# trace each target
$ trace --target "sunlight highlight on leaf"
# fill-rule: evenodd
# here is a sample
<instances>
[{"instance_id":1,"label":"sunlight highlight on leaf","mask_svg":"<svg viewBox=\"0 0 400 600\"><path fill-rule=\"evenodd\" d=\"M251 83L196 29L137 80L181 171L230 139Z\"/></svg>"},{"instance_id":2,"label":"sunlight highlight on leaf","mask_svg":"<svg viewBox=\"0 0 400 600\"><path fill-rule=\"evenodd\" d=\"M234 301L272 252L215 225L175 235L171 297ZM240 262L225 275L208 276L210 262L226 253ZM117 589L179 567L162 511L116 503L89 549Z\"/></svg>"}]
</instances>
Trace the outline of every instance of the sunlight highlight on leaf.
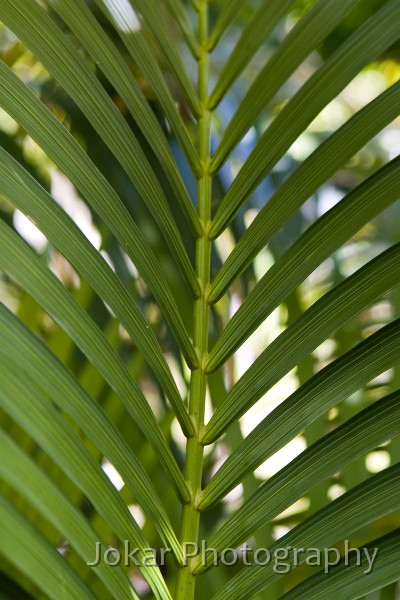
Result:
<instances>
[{"instance_id":1,"label":"sunlight highlight on leaf","mask_svg":"<svg viewBox=\"0 0 400 600\"><path fill-rule=\"evenodd\" d=\"M102 0L112 15L114 19L116 27L127 33L135 33L141 29L141 24L137 14L132 7L129 0Z\"/></svg>"}]
</instances>

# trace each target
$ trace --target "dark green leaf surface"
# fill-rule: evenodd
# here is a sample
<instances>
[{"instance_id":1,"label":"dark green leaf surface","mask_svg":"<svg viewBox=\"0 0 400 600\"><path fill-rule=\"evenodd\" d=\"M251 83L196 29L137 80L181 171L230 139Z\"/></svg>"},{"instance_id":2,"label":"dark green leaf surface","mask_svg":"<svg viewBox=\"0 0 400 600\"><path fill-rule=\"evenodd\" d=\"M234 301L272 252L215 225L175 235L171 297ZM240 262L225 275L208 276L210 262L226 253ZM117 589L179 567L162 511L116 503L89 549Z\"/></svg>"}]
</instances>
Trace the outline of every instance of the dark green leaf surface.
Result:
<instances>
[{"instance_id":1,"label":"dark green leaf surface","mask_svg":"<svg viewBox=\"0 0 400 600\"><path fill-rule=\"evenodd\" d=\"M151 85L165 113L167 120L195 174L201 176L202 170L199 158L189 134L179 113L175 102L166 83L165 79L144 35L139 31L132 30L132 15L123 11L123 7L115 2L107 4L101 0L95 0L96 4L100 10L115 28L133 59L140 67Z\"/></svg>"},{"instance_id":2,"label":"dark green leaf surface","mask_svg":"<svg viewBox=\"0 0 400 600\"><path fill-rule=\"evenodd\" d=\"M229 189L214 218L209 234L216 238L231 221L238 210L246 201L249 195L268 174L296 139L308 126L324 107L353 79L362 68L394 43L399 37L398 21L400 17L400 5L397 0L393 0L387 4L362 27L352 35L301 88L297 94L289 101L265 132ZM219 146L213 158L212 165L213 173L218 170L225 157L224 147Z\"/></svg>"},{"instance_id":3,"label":"dark green leaf surface","mask_svg":"<svg viewBox=\"0 0 400 600\"><path fill-rule=\"evenodd\" d=\"M223 497L250 473L297 435L308 425L342 400L355 392L372 379L400 362L400 320L396 320L362 342L320 371L299 388L262 420L227 459L206 488L205 495L213 496L217 489L219 499Z\"/></svg>"},{"instance_id":4,"label":"dark green leaf surface","mask_svg":"<svg viewBox=\"0 0 400 600\"><path fill-rule=\"evenodd\" d=\"M285 548L289 546L296 548L326 548L342 539L346 539L355 531L366 524L392 512L399 510L400 496L400 465L394 465L353 488L280 538L276 543L268 548L272 552L278 548ZM212 600L248 600L272 583L280 575L274 571L272 563L265 566L254 565L249 569L242 569ZM300 555L299 565L305 560L305 555ZM288 563L292 566L293 556L288 556ZM334 529L331 523L335 523Z\"/></svg>"},{"instance_id":5,"label":"dark green leaf surface","mask_svg":"<svg viewBox=\"0 0 400 600\"><path fill-rule=\"evenodd\" d=\"M193 427L157 340L150 326L126 289L101 255L90 243L76 225L59 206L23 168L0 148L0 190L16 207L32 219L52 244L59 249L74 267L87 281L112 310L126 330L137 347L141 350L156 374L172 405L185 433L189 435L193 433Z\"/></svg>"},{"instance_id":6,"label":"dark green leaf surface","mask_svg":"<svg viewBox=\"0 0 400 600\"><path fill-rule=\"evenodd\" d=\"M95 76L66 37L61 32L43 9L33 0L15 3L10 0L4 0L0 7L0 17L31 49L37 57L74 100L116 157L147 204L149 209L157 220L179 268L191 289L197 291L198 283L184 247L161 186L139 144L114 104L106 93ZM48 52L48 44L53 48L53 52ZM87 85L81 86L80 81L85 81Z\"/></svg>"},{"instance_id":7,"label":"dark green leaf surface","mask_svg":"<svg viewBox=\"0 0 400 600\"><path fill-rule=\"evenodd\" d=\"M0 60L0 101L3 108L24 127L50 157L72 181L115 234L121 245L140 272L159 302L168 321L181 345L182 350L190 365L196 364L197 357L189 341L176 305L155 256L141 232L115 192L76 141L58 121L22 82Z\"/></svg>"},{"instance_id":8,"label":"dark green leaf surface","mask_svg":"<svg viewBox=\"0 0 400 600\"><path fill-rule=\"evenodd\" d=\"M267 520L274 518L318 483L382 443L400 433L400 390L373 404L308 448L275 475L262 485L244 505L235 512L209 540L209 546L219 551L227 547L235 547L244 541ZM208 500L201 501L199 507L204 509L212 503L212 498L205 496Z\"/></svg>"},{"instance_id":9,"label":"dark green leaf surface","mask_svg":"<svg viewBox=\"0 0 400 600\"><path fill-rule=\"evenodd\" d=\"M313 305L297 320L280 335L266 348L234 386L206 426L203 443L210 443L219 437L233 421L240 416L280 379L336 330L388 291L400 283L400 244L397 244L368 263L325 295Z\"/></svg>"},{"instance_id":10,"label":"dark green leaf surface","mask_svg":"<svg viewBox=\"0 0 400 600\"><path fill-rule=\"evenodd\" d=\"M130 414L159 452L164 467L176 489L183 498L187 498L187 488L180 472L157 422L144 396L113 348L96 324L74 299L57 278L34 253L4 222L0 220L0 266L14 278L52 317L71 337L84 354L89 358L122 400Z\"/></svg>"},{"instance_id":11,"label":"dark green leaf surface","mask_svg":"<svg viewBox=\"0 0 400 600\"><path fill-rule=\"evenodd\" d=\"M356 4L358 0L318 0L289 33L278 47L272 57L260 71L255 81L251 86L232 119L225 129L221 143L225 156L237 145L254 122L257 116L278 91L282 85L291 75L313 49L317 48L322 41L335 27L349 10ZM225 12L235 3L231 2Z\"/></svg>"},{"instance_id":12,"label":"dark green leaf surface","mask_svg":"<svg viewBox=\"0 0 400 600\"><path fill-rule=\"evenodd\" d=\"M95 597L58 552L34 528L13 506L0 496L0 517L2 524L2 546L0 550L1 554L7 553L7 559L18 566L19 570L27 574L50 599L58 600L63 597L78 600L94 600Z\"/></svg>"},{"instance_id":13,"label":"dark green leaf surface","mask_svg":"<svg viewBox=\"0 0 400 600\"><path fill-rule=\"evenodd\" d=\"M349 564L344 560L334 568L328 577L322 572L296 587L281 598L285 600L305 600L324 599L328 596L342 597L351 600L359 598L398 580L400 555L400 528L389 534L371 542L361 552L367 550L371 556L374 551L378 550L373 570L366 577L364 572L360 568L354 555L350 556Z\"/></svg>"},{"instance_id":14,"label":"dark green leaf surface","mask_svg":"<svg viewBox=\"0 0 400 600\"><path fill-rule=\"evenodd\" d=\"M209 108L215 108L263 43L279 22L285 13L288 7L292 4L293 0L271 0L268 2L264 2L255 13L253 17L246 27L240 39L226 63L223 67L217 83L210 97L209 104ZM233 3L231 11L218 26L220 29L223 25L228 16L229 22L233 16L231 12L238 4ZM217 28L215 36L217 40L220 34Z\"/></svg>"},{"instance_id":15,"label":"dark green leaf surface","mask_svg":"<svg viewBox=\"0 0 400 600\"><path fill-rule=\"evenodd\" d=\"M198 217L173 158L171 151L164 133L141 90L118 50L99 25L83 0L66 0L62 2L55 0L48 0L51 5L64 20L82 43L121 96L132 116L138 124L163 168L167 176L194 235L199 232Z\"/></svg>"},{"instance_id":16,"label":"dark green leaf surface","mask_svg":"<svg viewBox=\"0 0 400 600\"><path fill-rule=\"evenodd\" d=\"M400 245L397 232L400 164L392 149L400 103L397 60L400 14L399 0L188 0L1 0L0 5L0 509L1 599L100 599L215 600L360 598L383 587L380 600L395 600L398 565L398 530L399 491L400 407ZM370 540L381 549L371 574L351 563L313 576L305 554L288 556L288 575L273 569L275 564L212 568L212 554L185 559L186 544L203 543L220 553L247 541L254 550L342 547L349 536L354 546ZM94 570L88 565L98 545L120 549L123 562L113 568L103 560ZM147 560L150 547L156 551L157 564L143 560L139 569L123 554L125 540L142 550L134 557ZM280 450L286 457L269 478L260 478L258 468L268 459L280 460ZM82 214L86 214L101 241L95 248L87 237ZM287 463L288 443L302 440L307 448ZM274 406L255 405L267 393ZM242 424L252 431L244 438Z\"/></svg>"},{"instance_id":17,"label":"dark green leaf surface","mask_svg":"<svg viewBox=\"0 0 400 600\"><path fill-rule=\"evenodd\" d=\"M22 364L23 369L32 381L78 424L95 446L116 468L125 482L140 502L142 507L152 519L164 542L170 545L178 559L181 559L181 549L156 492L149 477L126 442L101 409L84 390L72 375L46 346L37 338L14 316L0 304L0 357L13 361L15 365ZM174 467L174 459L171 455L168 459ZM161 457L160 463L165 464Z\"/></svg>"},{"instance_id":18,"label":"dark green leaf surface","mask_svg":"<svg viewBox=\"0 0 400 600\"><path fill-rule=\"evenodd\" d=\"M92 562L98 537L83 516L66 498L44 473L37 466L7 435L0 431L0 436L2 452L2 461L0 461L0 475L32 503L65 537L77 551L85 562ZM110 569L101 561L95 571L96 575L101 578L112 594L118 594L118 598L127 600L132 598L132 587L128 579L118 567Z\"/></svg>"},{"instance_id":19,"label":"dark green leaf surface","mask_svg":"<svg viewBox=\"0 0 400 600\"><path fill-rule=\"evenodd\" d=\"M50 456L74 483L79 487L121 540L131 540L134 547L144 548L150 547L120 496L100 467L89 453L80 439L72 431L59 413L43 396L41 392L27 377L16 371L17 367L3 357L3 364L7 366L7 375L0 373L0 400L2 408L25 429ZM170 598L161 574L157 568L143 566L143 574L159 600ZM143 561L143 552L139 555Z\"/></svg>"},{"instance_id":20,"label":"dark green leaf surface","mask_svg":"<svg viewBox=\"0 0 400 600\"><path fill-rule=\"evenodd\" d=\"M366 224L386 208L399 199L400 179L400 158L398 157L376 172L309 227L283 255L276 261L272 267L261 279L230 321L211 352L208 367L210 371L221 365L281 302L292 291L319 265Z\"/></svg>"},{"instance_id":21,"label":"dark green leaf surface","mask_svg":"<svg viewBox=\"0 0 400 600\"><path fill-rule=\"evenodd\" d=\"M214 302L220 298L234 279L241 273L255 256L269 241L272 237L308 198L378 132L398 116L400 101L400 82L398 82L357 113L318 147L276 191L268 201L245 232L224 264L213 282L209 300Z\"/></svg>"}]
</instances>

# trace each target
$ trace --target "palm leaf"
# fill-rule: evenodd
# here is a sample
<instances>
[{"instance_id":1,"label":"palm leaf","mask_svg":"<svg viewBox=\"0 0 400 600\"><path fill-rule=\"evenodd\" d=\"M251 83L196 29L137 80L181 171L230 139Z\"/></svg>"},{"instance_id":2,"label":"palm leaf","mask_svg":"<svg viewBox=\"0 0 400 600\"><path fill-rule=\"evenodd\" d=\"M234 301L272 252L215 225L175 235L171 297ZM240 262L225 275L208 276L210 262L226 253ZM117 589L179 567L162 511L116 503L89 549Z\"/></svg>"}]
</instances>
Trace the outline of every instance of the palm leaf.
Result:
<instances>
[{"instance_id":1,"label":"palm leaf","mask_svg":"<svg viewBox=\"0 0 400 600\"><path fill-rule=\"evenodd\" d=\"M377 547L380 549L380 555L371 578L365 579L357 568L357 563L355 560L351 561L349 569L345 569L346 564L343 562L334 569L329 584L321 572L319 576L315 576L306 584L302 584L283 596L284 599L293 598L323 598L328 593L340 594L344 592L351 598L359 598L361 595L378 590L382 587L382 582L386 583L390 581L396 582L398 578L397 568L399 556L398 547L399 531L397 530L379 539L375 540L364 548L370 552Z\"/></svg>"},{"instance_id":2,"label":"palm leaf","mask_svg":"<svg viewBox=\"0 0 400 600\"><path fill-rule=\"evenodd\" d=\"M5 597L64 598L255 599L266 589L271 598L357 598L386 587L380 598L395 597L398 566L399 465L395 464L400 430L400 328L397 293L400 282L400 243L391 223L399 218L400 158L383 151L399 113L400 83L395 79L400 10L398 0L368 5L357 0L222 2L167 0L2 0L1 10L0 106L6 116L0 151L0 510ZM213 565L213 555L186 557L184 545L205 542L218 555L249 541L271 553L283 547L325 549L351 537L362 551L380 549L368 577L348 555L328 573L315 573L289 558L289 573L237 559L242 568ZM347 86L367 76L372 62L385 84L324 135L315 134L315 122L345 99ZM98 544L102 552L122 552L126 540L139 549L136 556L143 564L89 565ZM257 471L300 436L307 447L266 476ZM101 239L97 247L89 240L66 195L68 184ZM43 234L41 251L29 244L22 214ZM309 135L318 141L297 165L293 148ZM340 200L322 211L318 195L340 187ZM148 549L169 549L170 559L147 563ZM384 463L370 475L369 460L379 454ZM265 404L276 389L280 398L272 408ZM340 483L343 494L334 499L332 489ZM288 526L282 538L275 539L281 526ZM356 248L356 258L342 258ZM56 176L65 183L57 191Z\"/></svg>"},{"instance_id":3,"label":"palm leaf","mask_svg":"<svg viewBox=\"0 0 400 600\"><path fill-rule=\"evenodd\" d=\"M398 490L396 484L396 475L399 467L395 466L371 478L354 488L296 527L279 541L270 547L270 551L282 547L299 547L303 544L309 548L325 548L331 546L340 538L345 539L355 530L362 525L390 512L398 510ZM214 598L220 600L227 598L250 598L271 584L273 580L279 577L272 565L256 566L249 571L244 569ZM337 528L332 528L332 522L338 523ZM293 562L293 557L288 557L289 561ZM305 555L300 560L305 561Z\"/></svg>"}]
</instances>

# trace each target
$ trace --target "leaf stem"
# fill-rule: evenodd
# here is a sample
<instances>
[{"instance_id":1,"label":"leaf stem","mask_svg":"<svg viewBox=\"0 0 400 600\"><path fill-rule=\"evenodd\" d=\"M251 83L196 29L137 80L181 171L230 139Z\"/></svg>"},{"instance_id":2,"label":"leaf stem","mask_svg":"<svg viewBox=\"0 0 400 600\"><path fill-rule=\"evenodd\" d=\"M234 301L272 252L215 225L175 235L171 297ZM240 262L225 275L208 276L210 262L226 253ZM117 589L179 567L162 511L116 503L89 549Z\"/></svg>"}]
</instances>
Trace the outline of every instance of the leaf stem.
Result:
<instances>
[{"instance_id":1,"label":"leaf stem","mask_svg":"<svg viewBox=\"0 0 400 600\"><path fill-rule=\"evenodd\" d=\"M191 501L183 506L181 533L181 544L198 544L200 513L197 508L197 500L201 492L203 464L203 446L201 442L201 436L204 425L204 417L207 383L205 368L208 352L209 305L207 299L210 286L210 269L211 243L208 236L211 214L211 201L212 179L209 172L210 156L210 131L211 115L208 109L209 62L208 45L208 0L199 0L197 8L199 24L198 92L201 108L201 115L198 121L198 152L203 171L198 180L198 213L203 232L196 242L196 274L203 294L194 303L194 346L198 356L199 367L192 371L189 394L189 413L194 425L196 435L187 439L185 476L191 495ZM176 600L193 600L195 591L195 576L191 569L191 558L178 570ZM194 546L187 546L187 550L194 551Z\"/></svg>"}]
</instances>

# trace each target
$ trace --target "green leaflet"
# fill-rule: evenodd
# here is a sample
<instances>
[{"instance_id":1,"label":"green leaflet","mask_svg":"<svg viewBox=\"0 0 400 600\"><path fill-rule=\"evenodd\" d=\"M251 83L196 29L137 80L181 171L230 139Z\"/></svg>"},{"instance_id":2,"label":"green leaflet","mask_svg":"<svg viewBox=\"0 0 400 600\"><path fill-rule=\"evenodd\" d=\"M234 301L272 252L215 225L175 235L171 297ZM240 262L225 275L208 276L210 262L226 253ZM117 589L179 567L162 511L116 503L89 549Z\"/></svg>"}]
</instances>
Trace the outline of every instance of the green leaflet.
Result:
<instances>
[{"instance_id":1,"label":"green leaflet","mask_svg":"<svg viewBox=\"0 0 400 600\"><path fill-rule=\"evenodd\" d=\"M242 139L261 111L313 49L315 49L336 26L351 8L356 4L359 0L317 0L278 46L275 52L258 74L256 79L247 92L233 118L228 124L224 132L220 143L219 152L223 157L219 162L221 166L235 146Z\"/></svg>"},{"instance_id":2,"label":"green leaflet","mask_svg":"<svg viewBox=\"0 0 400 600\"><path fill-rule=\"evenodd\" d=\"M106 3L104 0L95 0L95 3L114 27L133 59L140 67L148 80L162 107L169 123L194 173L201 176L203 170L197 153L183 121L178 111L162 73L144 36L141 31L132 31L132 23L116 1Z\"/></svg>"},{"instance_id":3,"label":"green leaflet","mask_svg":"<svg viewBox=\"0 0 400 600\"><path fill-rule=\"evenodd\" d=\"M218 19L213 28L210 35L209 40L208 47L209 51L212 51L218 43L221 38L235 19L238 13L243 6L243 0L232 0L229 2L224 4L223 9L220 13Z\"/></svg>"},{"instance_id":4,"label":"green leaflet","mask_svg":"<svg viewBox=\"0 0 400 600\"><path fill-rule=\"evenodd\" d=\"M181 30L192 53L195 57L199 57L199 45L191 24L189 19L182 5L180 0L164 0L165 3L169 11L174 18Z\"/></svg>"},{"instance_id":5,"label":"green leaflet","mask_svg":"<svg viewBox=\"0 0 400 600\"><path fill-rule=\"evenodd\" d=\"M14 278L52 317L68 334L104 377L119 396L129 412L158 452L164 468L175 488L182 498L187 499L187 487L157 422L147 402L136 383L129 374L126 368L104 335L91 318L81 307L57 278L11 228L0 221L0 266Z\"/></svg>"},{"instance_id":6,"label":"green leaflet","mask_svg":"<svg viewBox=\"0 0 400 600\"><path fill-rule=\"evenodd\" d=\"M63 171L67 175L89 203L115 234L121 245L133 262L156 297L189 365L193 366L197 364L197 357L186 332L176 304L155 257L146 240L117 195L76 141L60 123L21 81L0 60L0 104L15 120L21 124L46 153Z\"/></svg>"},{"instance_id":7,"label":"green leaflet","mask_svg":"<svg viewBox=\"0 0 400 600\"><path fill-rule=\"evenodd\" d=\"M399 81L357 113L318 147L274 193L239 240L234 249L214 279L209 297L209 302L215 302L221 297L233 280L241 274L249 263L309 197L359 150L364 145L388 124L398 116L400 100L400 83Z\"/></svg>"},{"instance_id":8,"label":"green leaflet","mask_svg":"<svg viewBox=\"0 0 400 600\"><path fill-rule=\"evenodd\" d=\"M42 395L41 391L11 363L3 357L3 364L7 366L7 373L0 372L0 402L2 407L21 427L27 431L76 485L82 490L93 505L121 540L130 540L135 547L144 548L149 547L141 531L118 493L77 435L73 433L61 415ZM142 572L157 598L163 600L171 598L158 568L143 566Z\"/></svg>"},{"instance_id":9,"label":"green leaflet","mask_svg":"<svg viewBox=\"0 0 400 600\"><path fill-rule=\"evenodd\" d=\"M168 28L163 18L162 13L157 5L159 0L130 0L133 7L141 13L147 26L148 26L161 49L163 54L183 93L193 113L199 115L201 114L201 109L198 97L186 70L180 55L176 46L176 42L172 36L172 32Z\"/></svg>"},{"instance_id":10,"label":"green leaflet","mask_svg":"<svg viewBox=\"0 0 400 600\"><path fill-rule=\"evenodd\" d=\"M339 540L348 538L351 533L371 522L399 509L400 505L400 465L394 465L358 485L295 527L269 548L272 553L274 549L290 546L297 548L322 548L329 547ZM273 571L272 564L264 566L255 565L250 569L246 568L241 570L212 600L249 600L258 592L264 589L281 575ZM300 556L299 564L304 561L304 555ZM293 563L292 557L288 557L288 562ZM331 527L334 521L335 528Z\"/></svg>"},{"instance_id":11,"label":"green leaflet","mask_svg":"<svg viewBox=\"0 0 400 600\"><path fill-rule=\"evenodd\" d=\"M294 0L270 0L267 2L263 2L246 27L240 39L223 68L216 85L210 96L208 105L210 109L214 109L219 103L230 87L239 76L243 70L260 47L272 32ZM220 35L217 28L216 39L211 38L213 45ZM227 15L230 21L232 15Z\"/></svg>"},{"instance_id":12,"label":"green leaflet","mask_svg":"<svg viewBox=\"0 0 400 600\"><path fill-rule=\"evenodd\" d=\"M93 562L93 552L99 539L82 514L60 491L30 457L26 455L12 439L0 430L0 440L2 452L2 459L0 463L0 476L4 479L41 512L45 518L51 522L73 546L85 562ZM112 594L116 595L123 600L131 600L133 590L128 578L119 567L110 569L101 561L93 571L104 583ZM139 597L135 593L135 598Z\"/></svg>"},{"instance_id":13,"label":"green leaflet","mask_svg":"<svg viewBox=\"0 0 400 600\"><path fill-rule=\"evenodd\" d=\"M263 135L226 194L214 218L209 236L215 238L225 229L241 206L245 203L249 195L266 176L298 137L318 114L355 76L362 68L396 41L399 37L398 21L400 17L400 5L397 0L391 0L348 39L302 87L299 91L285 106ZM212 171L216 173L223 157L218 148L212 160Z\"/></svg>"},{"instance_id":14,"label":"green leaflet","mask_svg":"<svg viewBox=\"0 0 400 600\"><path fill-rule=\"evenodd\" d=\"M329 434L323 437L304 451L300 455L262 485L222 526L209 540L208 545L220 552L223 548L234 547L244 541L264 523L279 514L318 483L377 446L400 433L400 390L372 404ZM200 502L199 506L203 511L212 503L209 497L207 503ZM201 565L196 564L196 569Z\"/></svg>"},{"instance_id":15,"label":"green leaflet","mask_svg":"<svg viewBox=\"0 0 400 600\"><path fill-rule=\"evenodd\" d=\"M37 4L36 0L20 0L16 3L12 0L4 0L0 7L0 17L8 27L26 43L42 63L53 75L77 104L120 163L146 203L149 209L159 224L167 243L188 286L196 294L198 287L198 283L161 186L135 137L112 101L100 84L97 78L82 59L70 41L65 37L43 9ZM85 81L85 86L81 86L81 81Z\"/></svg>"},{"instance_id":16,"label":"green leaflet","mask_svg":"<svg viewBox=\"0 0 400 600\"><path fill-rule=\"evenodd\" d=\"M358 313L400 282L400 245L399 243L377 257L322 297L267 347L234 386L206 426L202 443L210 443L219 437L233 421L239 417L269 389L332 333Z\"/></svg>"},{"instance_id":17,"label":"green leaflet","mask_svg":"<svg viewBox=\"0 0 400 600\"><path fill-rule=\"evenodd\" d=\"M102 410L85 391L74 377L62 364L52 352L11 313L4 306L0 304L0 356L13 361L15 365L21 364L24 371L35 384L47 394L61 409L67 413L94 444L99 451L113 464L151 519L164 542L172 548L178 560L182 558L182 551L156 491L145 471L124 439ZM175 459L171 456L168 460L171 462ZM160 464L164 464L161 456Z\"/></svg>"},{"instance_id":18,"label":"green leaflet","mask_svg":"<svg viewBox=\"0 0 400 600\"><path fill-rule=\"evenodd\" d=\"M212 350L208 367L210 371L215 369L222 364L278 305L293 290L318 266L362 227L399 198L400 172L400 156L376 172L308 228L296 241L274 264L258 283L230 321Z\"/></svg>"},{"instance_id":19,"label":"green leaflet","mask_svg":"<svg viewBox=\"0 0 400 600\"><path fill-rule=\"evenodd\" d=\"M90 243L70 218L51 197L19 164L0 148L0 190L17 208L30 217L52 244L62 252L67 259L109 306L125 328L133 341L149 362L171 402L172 406L185 433L189 435L193 434L193 427L155 335L126 288L108 265L101 255Z\"/></svg>"},{"instance_id":20,"label":"green leaflet","mask_svg":"<svg viewBox=\"0 0 400 600\"><path fill-rule=\"evenodd\" d=\"M397 0L370 3L359 0L246 0L2 0L1 7L0 107L8 113L0 124L0 256L0 308L0 496L0 514L12 558L5 556L0 596L29 595L50 598L134 598L147 594L158 600L249 600L260 596L303 598L357 597L394 580L393 534L379 541L384 559L371 579L353 568L334 570L330 579L318 575L300 583L295 572L287 581L270 566L231 571L223 566L198 578L209 566L198 557L185 563L181 544L204 541L219 551L250 539L253 547L325 547L351 535L377 537L396 526L394 512L400 508L399 464L369 477L371 452L397 459L400 428L400 328L397 295L400 279L400 249L393 222L380 226L386 208L395 221L400 177L400 157L384 165L389 135L382 130L399 115L400 83L394 84L326 139L282 184L285 154L313 122L363 69L378 57L367 85L378 74L392 82L392 46L399 38L400 5ZM102 236L102 251L96 251L70 217L36 181L49 168L48 160L32 154L36 142L70 181L90 210ZM135 546L173 549L167 568L111 569L102 564L95 573L87 566L97 541L120 548L126 538ZM358 183L370 168L359 149L383 132L373 163L380 168L303 232L302 205L332 178ZM236 383L237 357L229 359L280 304L288 327L264 350ZM237 420L295 366L299 385L243 439ZM278 113L242 165L232 156L233 184L224 192L225 172L218 172L238 143L278 92L281 102ZM253 470L303 431L308 448L267 481L259 482ZM235 217L257 186L272 170L271 183L278 186L246 231ZM43 231L50 245L40 257L19 237L21 210ZM61 253L80 276L81 286L72 292L50 271ZM366 238L376 242L366 249L362 268L343 281L345 245L363 251ZM303 298L303 281L326 263L333 283L328 293L318 284ZM275 263L254 286L252 261L269 242ZM287 251L279 252L278 231L292 227L302 233ZM101 467L105 459L119 471L125 485L118 492ZM242 482L240 508L215 506ZM332 477L347 489L343 496L327 504ZM307 496L308 510L288 517L282 511ZM140 275L132 291L122 283L131 280L127 255ZM92 131L106 146L109 165L93 146ZM121 172L121 198L105 178ZM276 542L277 527L294 521L298 524ZM130 182L141 202L128 211ZM72 548L64 558L56 552L61 540ZM237 242L227 261L223 241ZM333 342L335 360L321 358ZM144 527L134 518L136 508L144 513ZM300 77L307 83L289 98ZM302 306L311 297L314 304L303 313ZM352 158L364 168L355 170L348 161ZM354 392L362 401L360 407L351 401ZM224 239L212 243L232 223ZM393 586L383 594L393 600Z\"/></svg>"},{"instance_id":21,"label":"green leaflet","mask_svg":"<svg viewBox=\"0 0 400 600\"><path fill-rule=\"evenodd\" d=\"M400 362L400 318L380 330L331 363L312 377L262 420L255 428L229 456L207 486L205 496L214 497L213 501L221 499L250 473L297 435L304 430L306 426L377 376Z\"/></svg>"},{"instance_id":22,"label":"green leaflet","mask_svg":"<svg viewBox=\"0 0 400 600\"><path fill-rule=\"evenodd\" d=\"M102 29L83 0L66 0L62 2L55 0L47 0L52 7L68 25L91 55L121 96L132 116L138 124L163 168L175 193L177 199L190 227L192 232L195 236L200 232L197 214L176 165L166 138L159 123L126 63L117 49Z\"/></svg>"},{"instance_id":23,"label":"green leaflet","mask_svg":"<svg viewBox=\"0 0 400 600\"><path fill-rule=\"evenodd\" d=\"M366 577L362 569L358 566L354 555L350 557L350 567L343 561L331 570L329 578L322 572L308 579L304 583L300 584L282 596L282 600L314 600L330 597L342 597L348 600L356 599L398 580L400 553L400 528L380 538L374 540L365 546L371 555L375 549L379 548L372 572Z\"/></svg>"},{"instance_id":24,"label":"green leaflet","mask_svg":"<svg viewBox=\"0 0 400 600\"><path fill-rule=\"evenodd\" d=\"M6 555L8 560L24 573L50 598L54 600L95 600L95 597L62 556L50 545L19 512L0 495L0 518L2 525L1 537L2 541L0 553Z\"/></svg>"}]
</instances>

